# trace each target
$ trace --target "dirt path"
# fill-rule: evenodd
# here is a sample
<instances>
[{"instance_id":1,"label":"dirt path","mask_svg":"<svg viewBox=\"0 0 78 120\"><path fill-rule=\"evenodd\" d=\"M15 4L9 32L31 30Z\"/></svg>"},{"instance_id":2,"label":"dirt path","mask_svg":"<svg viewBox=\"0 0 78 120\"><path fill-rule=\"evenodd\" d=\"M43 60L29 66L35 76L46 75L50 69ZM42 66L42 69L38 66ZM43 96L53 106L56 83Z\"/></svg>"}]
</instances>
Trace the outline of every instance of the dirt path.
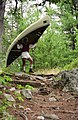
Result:
<instances>
[{"instance_id":1,"label":"dirt path","mask_svg":"<svg viewBox=\"0 0 78 120\"><path fill-rule=\"evenodd\" d=\"M78 120L78 95L74 94L76 93L70 92L65 92L61 91L58 89L54 89L51 87L50 86L50 80L46 80L47 85L46 85L43 87L41 87L41 86L35 89L35 91L31 91L32 93L32 97L29 101L29 99L24 99L24 102L18 101L17 99L16 104L16 108L9 108L9 109L14 116L16 116L17 120L59 120L57 119L62 120ZM42 80L41 78L45 78L41 76L37 76L38 78L38 79L40 78L41 80L38 80L41 82ZM22 78L22 80L26 81L27 78ZM28 81L32 81L34 80L30 80ZM19 106L18 108L18 104L19 102Z\"/></svg>"},{"instance_id":2,"label":"dirt path","mask_svg":"<svg viewBox=\"0 0 78 120\"><path fill-rule=\"evenodd\" d=\"M45 75L45 74L38 75L34 74L32 75L20 73L16 73L16 74L11 76L13 80L12 83L10 83L4 86L0 86L0 91L1 89L3 93L4 94L0 95L0 105L5 100L4 93L8 94L14 97L15 101L14 102L13 101L11 106L9 105L6 110L11 115L13 115L16 120L78 120L78 94L73 92L65 92L61 90L59 90L56 86L56 89L53 89L51 84L52 84L51 80L52 81L56 75L57 74L49 74ZM32 90L28 90L31 91L28 93L32 96L29 98L28 98L22 95L22 90L26 90L25 89L23 86L27 85L27 84L32 86L36 89ZM23 92L27 94L26 91ZM9 101L7 100L5 103L6 103ZM22 89L20 85L22 85ZM20 98L22 97L23 99ZM13 120L15 120L14 118ZM20 87L17 87L18 86ZM15 94L16 93L18 94Z\"/></svg>"}]
</instances>

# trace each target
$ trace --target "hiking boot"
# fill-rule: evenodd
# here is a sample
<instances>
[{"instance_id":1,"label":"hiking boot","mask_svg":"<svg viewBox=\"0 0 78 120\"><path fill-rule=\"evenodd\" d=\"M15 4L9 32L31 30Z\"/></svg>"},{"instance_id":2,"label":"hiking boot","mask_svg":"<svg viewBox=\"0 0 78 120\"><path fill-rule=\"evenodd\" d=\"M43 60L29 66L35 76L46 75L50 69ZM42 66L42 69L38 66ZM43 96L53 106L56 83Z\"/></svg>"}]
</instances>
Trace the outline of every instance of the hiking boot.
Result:
<instances>
[{"instance_id":1,"label":"hiking boot","mask_svg":"<svg viewBox=\"0 0 78 120\"><path fill-rule=\"evenodd\" d=\"M33 73L33 70L30 68L29 72L32 73Z\"/></svg>"}]
</instances>

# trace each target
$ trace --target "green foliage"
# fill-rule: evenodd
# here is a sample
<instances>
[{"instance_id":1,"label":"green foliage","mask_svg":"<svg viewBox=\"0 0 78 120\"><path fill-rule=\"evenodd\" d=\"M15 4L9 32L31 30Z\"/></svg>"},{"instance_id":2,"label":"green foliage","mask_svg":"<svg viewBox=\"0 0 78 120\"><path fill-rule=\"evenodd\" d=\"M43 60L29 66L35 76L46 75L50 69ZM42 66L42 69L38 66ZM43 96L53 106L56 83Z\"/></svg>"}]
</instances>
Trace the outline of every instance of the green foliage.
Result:
<instances>
[{"instance_id":1,"label":"green foliage","mask_svg":"<svg viewBox=\"0 0 78 120\"><path fill-rule=\"evenodd\" d=\"M7 100L5 99L2 101L0 101L0 114L1 112L4 118L4 114L2 113L6 112L7 107L10 106L11 107L12 106L12 102L5 101ZM8 116L5 117L8 118ZM7 120L8 120L8 119L7 118Z\"/></svg>"},{"instance_id":2,"label":"green foliage","mask_svg":"<svg viewBox=\"0 0 78 120\"><path fill-rule=\"evenodd\" d=\"M0 96L2 93L2 91L0 91Z\"/></svg>"},{"instance_id":3,"label":"green foliage","mask_svg":"<svg viewBox=\"0 0 78 120\"><path fill-rule=\"evenodd\" d=\"M16 88L19 89L24 89L24 86L23 86L19 84L18 83Z\"/></svg>"},{"instance_id":4,"label":"green foliage","mask_svg":"<svg viewBox=\"0 0 78 120\"><path fill-rule=\"evenodd\" d=\"M19 89L28 89L33 90L34 88L33 87L29 85L25 85L25 87L19 84L17 84L16 88Z\"/></svg>"},{"instance_id":5,"label":"green foliage","mask_svg":"<svg viewBox=\"0 0 78 120\"><path fill-rule=\"evenodd\" d=\"M73 59L73 61L65 66L64 67L65 71L66 69L69 70L70 70L74 68L78 68L78 59Z\"/></svg>"},{"instance_id":6,"label":"green foliage","mask_svg":"<svg viewBox=\"0 0 78 120\"><path fill-rule=\"evenodd\" d=\"M4 116L2 120L16 120L16 118L8 113L7 112L6 116Z\"/></svg>"},{"instance_id":7,"label":"green foliage","mask_svg":"<svg viewBox=\"0 0 78 120\"><path fill-rule=\"evenodd\" d=\"M4 79L8 82L9 82L13 81L11 77L4 75Z\"/></svg>"},{"instance_id":8,"label":"green foliage","mask_svg":"<svg viewBox=\"0 0 78 120\"><path fill-rule=\"evenodd\" d=\"M68 31L67 30L69 31L74 25L75 27L77 23L77 19L76 21L72 14L68 11L67 10L64 14L64 16L62 16L61 22L62 20L64 30Z\"/></svg>"},{"instance_id":9,"label":"green foliage","mask_svg":"<svg viewBox=\"0 0 78 120\"><path fill-rule=\"evenodd\" d=\"M6 75L2 76L4 77L0 76L0 82L4 84L9 84L7 83L12 81L12 78Z\"/></svg>"},{"instance_id":10,"label":"green foliage","mask_svg":"<svg viewBox=\"0 0 78 120\"><path fill-rule=\"evenodd\" d=\"M25 85L26 90L27 89L34 90L34 87L33 87L29 85Z\"/></svg>"},{"instance_id":11,"label":"green foliage","mask_svg":"<svg viewBox=\"0 0 78 120\"><path fill-rule=\"evenodd\" d=\"M23 102L24 100L21 94L21 93L14 92L15 96L16 94L16 99L18 99L18 100Z\"/></svg>"}]
</instances>

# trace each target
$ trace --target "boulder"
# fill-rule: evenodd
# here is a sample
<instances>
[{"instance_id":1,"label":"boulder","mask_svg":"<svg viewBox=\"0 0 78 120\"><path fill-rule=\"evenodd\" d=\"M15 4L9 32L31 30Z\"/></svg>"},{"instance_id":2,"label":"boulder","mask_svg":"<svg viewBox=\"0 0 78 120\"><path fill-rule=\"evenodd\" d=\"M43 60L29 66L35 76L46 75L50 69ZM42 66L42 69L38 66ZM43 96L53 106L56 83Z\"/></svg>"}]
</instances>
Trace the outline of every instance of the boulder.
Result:
<instances>
[{"instance_id":1,"label":"boulder","mask_svg":"<svg viewBox=\"0 0 78 120\"><path fill-rule=\"evenodd\" d=\"M72 92L78 92L78 68L72 70L63 71L57 74L57 76L55 77L54 82L52 81L51 85L54 87L55 89L56 87L64 91L72 91ZM54 84L53 84L54 83Z\"/></svg>"}]
</instances>

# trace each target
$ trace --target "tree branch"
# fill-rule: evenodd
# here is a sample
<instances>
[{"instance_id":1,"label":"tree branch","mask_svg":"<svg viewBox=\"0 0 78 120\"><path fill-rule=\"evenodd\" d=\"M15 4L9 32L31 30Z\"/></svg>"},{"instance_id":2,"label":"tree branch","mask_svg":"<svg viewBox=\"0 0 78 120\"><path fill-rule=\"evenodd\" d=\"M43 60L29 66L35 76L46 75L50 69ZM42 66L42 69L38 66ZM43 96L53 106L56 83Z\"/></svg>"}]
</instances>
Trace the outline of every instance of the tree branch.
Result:
<instances>
[{"instance_id":1,"label":"tree branch","mask_svg":"<svg viewBox=\"0 0 78 120\"><path fill-rule=\"evenodd\" d=\"M14 12L14 14L17 10L18 0L15 0L16 4Z\"/></svg>"}]
</instances>

